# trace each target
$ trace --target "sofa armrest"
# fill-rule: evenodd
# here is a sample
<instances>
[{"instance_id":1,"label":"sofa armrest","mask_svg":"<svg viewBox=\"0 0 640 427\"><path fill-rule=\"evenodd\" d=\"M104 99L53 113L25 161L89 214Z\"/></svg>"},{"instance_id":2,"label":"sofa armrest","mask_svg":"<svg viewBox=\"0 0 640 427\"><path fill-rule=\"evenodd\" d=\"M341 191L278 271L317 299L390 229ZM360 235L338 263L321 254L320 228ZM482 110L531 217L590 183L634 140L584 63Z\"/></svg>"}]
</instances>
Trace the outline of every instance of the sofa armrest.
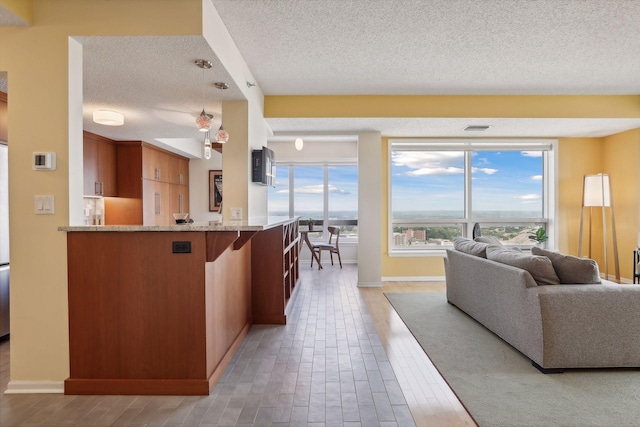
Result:
<instances>
[{"instance_id":1,"label":"sofa armrest","mask_svg":"<svg viewBox=\"0 0 640 427\"><path fill-rule=\"evenodd\" d=\"M611 284L605 283L596 285L572 285L544 286L538 288L544 340L544 360L540 365L545 368L578 367L637 367L640 350L640 286Z\"/></svg>"}]
</instances>

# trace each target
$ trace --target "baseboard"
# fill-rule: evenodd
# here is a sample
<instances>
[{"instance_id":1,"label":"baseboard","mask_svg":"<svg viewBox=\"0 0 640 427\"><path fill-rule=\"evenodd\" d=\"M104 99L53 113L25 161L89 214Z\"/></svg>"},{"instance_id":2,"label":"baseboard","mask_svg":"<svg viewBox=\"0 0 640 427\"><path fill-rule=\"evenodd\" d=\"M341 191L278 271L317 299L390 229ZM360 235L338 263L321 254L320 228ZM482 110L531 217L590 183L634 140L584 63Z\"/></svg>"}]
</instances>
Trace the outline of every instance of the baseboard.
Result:
<instances>
[{"instance_id":1,"label":"baseboard","mask_svg":"<svg viewBox=\"0 0 640 427\"><path fill-rule=\"evenodd\" d=\"M7 388L4 394L64 394L64 381L9 381Z\"/></svg>"},{"instance_id":2,"label":"baseboard","mask_svg":"<svg viewBox=\"0 0 640 427\"><path fill-rule=\"evenodd\" d=\"M358 282L357 286L360 287L382 287L382 282Z\"/></svg>"},{"instance_id":3,"label":"baseboard","mask_svg":"<svg viewBox=\"0 0 640 427\"><path fill-rule=\"evenodd\" d=\"M401 282L405 281L410 282L416 281L429 282L445 282L445 276L401 276L399 277L382 277L382 282Z\"/></svg>"}]
</instances>

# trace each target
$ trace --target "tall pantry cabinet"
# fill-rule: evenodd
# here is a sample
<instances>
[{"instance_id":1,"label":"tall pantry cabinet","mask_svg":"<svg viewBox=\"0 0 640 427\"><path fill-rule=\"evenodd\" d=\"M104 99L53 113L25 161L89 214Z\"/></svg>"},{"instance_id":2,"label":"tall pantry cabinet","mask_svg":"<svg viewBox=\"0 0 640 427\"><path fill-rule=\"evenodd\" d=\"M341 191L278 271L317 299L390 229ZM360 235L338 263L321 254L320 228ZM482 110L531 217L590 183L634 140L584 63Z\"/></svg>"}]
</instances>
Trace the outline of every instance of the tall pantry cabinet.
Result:
<instances>
[{"instance_id":1,"label":"tall pantry cabinet","mask_svg":"<svg viewBox=\"0 0 640 427\"><path fill-rule=\"evenodd\" d=\"M175 225L173 213L189 213L189 183L188 179L189 159L158 148L143 142L137 141L120 143L117 148L118 176L119 192L119 197L137 198L142 200L141 224L146 225Z\"/></svg>"}]
</instances>

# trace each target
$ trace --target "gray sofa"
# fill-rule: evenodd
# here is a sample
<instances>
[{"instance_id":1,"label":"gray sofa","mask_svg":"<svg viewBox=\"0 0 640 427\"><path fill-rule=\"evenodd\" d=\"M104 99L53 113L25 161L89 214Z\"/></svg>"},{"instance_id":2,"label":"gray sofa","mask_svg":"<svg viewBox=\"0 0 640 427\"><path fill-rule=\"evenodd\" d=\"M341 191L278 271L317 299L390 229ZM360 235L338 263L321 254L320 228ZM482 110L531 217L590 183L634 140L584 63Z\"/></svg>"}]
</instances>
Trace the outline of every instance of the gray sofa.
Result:
<instances>
[{"instance_id":1,"label":"gray sofa","mask_svg":"<svg viewBox=\"0 0 640 427\"><path fill-rule=\"evenodd\" d=\"M561 371L565 368L640 367L640 285L621 285L604 281L600 284L566 284L539 286L528 271L478 256L451 249L445 258L446 290L448 301L472 317L528 357L537 368L546 373Z\"/></svg>"}]
</instances>

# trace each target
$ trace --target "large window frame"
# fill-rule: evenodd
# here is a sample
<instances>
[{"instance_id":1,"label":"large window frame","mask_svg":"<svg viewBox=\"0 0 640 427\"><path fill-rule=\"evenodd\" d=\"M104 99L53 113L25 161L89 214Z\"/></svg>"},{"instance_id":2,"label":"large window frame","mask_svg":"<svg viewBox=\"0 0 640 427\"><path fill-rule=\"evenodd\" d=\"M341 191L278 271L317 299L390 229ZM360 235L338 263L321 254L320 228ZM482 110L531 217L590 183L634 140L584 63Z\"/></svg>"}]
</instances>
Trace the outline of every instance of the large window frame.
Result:
<instances>
[{"instance_id":1,"label":"large window frame","mask_svg":"<svg viewBox=\"0 0 640 427\"><path fill-rule=\"evenodd\" d=\"M289 203L288 210L288 215L291 217L295 216L295 168L305 166L316 166L323 167L323 218L320 220L316 220L315 232L309 234L310 241L322 241L326 240L328 226L358 226L358 220L342 220L330 219L329 192L329 168L336 167L353 166L357 168L357 162L339 162L333 161L331 162L276 162L277 168L288 168L289 191L288 198ZM340 234L340 245L357 245L358 240L356 232L356 237ZM301 225L306 225L308 218L300 218Z\"/></svg>"},{"instance_id":2,"label":"large window frame","mask_svg":"<svg viewBox=\"0 0 640 427\"><path fill-rule=\"evenodd\" d=\"M394 226L407 227L459 227L462 236L471 238L474 224L479 222L482 227L517 225L544 227L548 234L547 248L553 249L555 245L555 209L556 205L555 154L557 150L557 140L545 139L510 139L506 140L470 139L388 139L388 256L443 256L445 249L453 247L451 242L438 246L396 246L394 242ZM393 219L393 200L392 153L396 151L464 151L464 213L462 218L415 218ZM472 153L483 151L542 151L543 172L542 193L542 216L529 218L474 218L472 210ZM530 248L534 243L518 246L524 249Z\"/></svg>"}]
</instances>

